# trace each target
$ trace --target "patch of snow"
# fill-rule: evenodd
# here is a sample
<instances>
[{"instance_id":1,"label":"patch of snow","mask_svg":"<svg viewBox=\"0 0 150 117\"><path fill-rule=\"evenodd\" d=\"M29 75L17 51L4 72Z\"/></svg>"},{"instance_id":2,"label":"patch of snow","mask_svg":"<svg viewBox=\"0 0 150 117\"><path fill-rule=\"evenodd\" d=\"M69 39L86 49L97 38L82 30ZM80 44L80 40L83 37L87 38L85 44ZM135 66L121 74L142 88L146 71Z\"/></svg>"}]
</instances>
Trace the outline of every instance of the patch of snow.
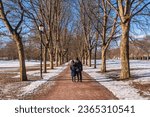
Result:
<instances>
[{"instance_id":1,"label":"patch of snow","mask_svg":"<svg viewBox=\"0 0 150 117\"><path fill-rule=\"evenodd\" d=\"M138 92L140 91L131 86L132 82L148 83L149 82L150 84L150 61L149 61L131 60L130 63L131 69L134 69L130 71L132 75L136 75L138 78L134 80L124 81L115 81L109 78L107 78L107 76L103 74L99 73L98 72L100 68L100 64L101 62L99 59L97 62L97 69L91 68L93 67L88 67L84 66L84 71L88 73L89 75L95 79L109 90L117 97L120 99L127 99L131 100L132 99L138 100L149 99L146 97L142 97ZM118 69L120 69L120 61L118 60L107 60L107 70Z\"/></svg>"},{"instance_id":2,"label":"patch of snow","mask_svg":"<svg viewBox=\"0 0 150 117\"><path fill-rule=\"evenodd\" d=\"M20 95L24 95L32 93L36 90L37 90L39 86L43 85L45 83L49 80L53 78L55 77L53 76L57 76L60 72L61 73L65 68L66 70L67 64L64 65L60 67L57 67L51 70L48 70L48 73L44 73L43 75L43 79L38 81L32 82L31 83L31 84L27 86L22 88L21 90L22 94ZM32 72L28 72L28 74L33 75L35 75L40 76L40 75L39 71L30 71Z\"/></svg>"},{"instance_id":3,"label":"patch of snow","mask_svg":"<svg viewBox=\"0 0 150 117\"><path fill-rule=\"evenodd\" d=\"M8 67L6 68L13 67L19 67L19 61L17 60L10 60L8 61L0 60L0 67L4 67L2 68ZM38 61L26 61L25 64L26 62L26 66L33 66L38 65L41 63Z\"/></svg>"}]
</instances>

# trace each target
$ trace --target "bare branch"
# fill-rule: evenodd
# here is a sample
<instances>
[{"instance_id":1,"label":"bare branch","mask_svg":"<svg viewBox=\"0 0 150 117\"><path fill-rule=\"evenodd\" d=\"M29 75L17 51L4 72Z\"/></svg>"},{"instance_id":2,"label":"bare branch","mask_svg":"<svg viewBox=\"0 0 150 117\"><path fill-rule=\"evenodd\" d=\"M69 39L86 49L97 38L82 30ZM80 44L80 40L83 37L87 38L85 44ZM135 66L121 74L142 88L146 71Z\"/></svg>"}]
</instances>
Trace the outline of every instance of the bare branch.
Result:
<instances>
[{"instance_id":1,"label":"bare branch","mask_svg":"<svg viewBox=\"0 0 150 117\"><path fill-rule=\"evenodd\" d=\"M150 2L149 2L146 4L139 10L133 14L132 13L132 17L133 17L139 13L145 8L149 5L150 5Z\"/></svg>"},{"instance_id":2,"label":"bare branch","mask_svg":"<svg viewBox=\"0 0 150 117\"><path fill-rule=\"evenodd\" d=\"M111 0L107 0L107 3L115 10L117 14L119 14L118 9L115 7L114 6L110 1Z\"/></svg>"},{"instance_id":3,"label":"bare branch","mask_svg":"<svg viewBox=\"0 0 150 117\"><path fill-rule=\"evenodd\" d=\"M1 17L3 20L5 24L11 33L13 33L13 29L11 25L8 20L4 11L5 11L3 5L2 0L0 0L0 11Z\"/></svg>"}]
</instances>

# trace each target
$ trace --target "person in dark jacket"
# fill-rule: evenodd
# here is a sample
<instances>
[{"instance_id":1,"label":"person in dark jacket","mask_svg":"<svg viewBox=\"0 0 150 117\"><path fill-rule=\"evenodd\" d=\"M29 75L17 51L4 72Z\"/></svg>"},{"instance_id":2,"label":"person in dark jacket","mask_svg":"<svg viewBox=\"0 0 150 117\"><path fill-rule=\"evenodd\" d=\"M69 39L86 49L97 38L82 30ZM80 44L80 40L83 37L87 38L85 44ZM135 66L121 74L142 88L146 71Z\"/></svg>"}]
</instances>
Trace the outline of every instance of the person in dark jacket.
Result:
<instances>
[{"instance_id":1,"label":"person in dark jacket","mask_svg":"<svg viewBox=\"0 0 150 117\"><path fill-rule=\"evenodd\" d=\"M76 65L73 59L71 62L71 63L70 67L72 80L73 82L76 81Z\"/></svg>"},{"instance_id":2,"label":"person in dark jacket","mask_svg":"<svg viewBox=\"0 0 150 117\"><path fill-rule=\"evenodd\" d=\"M76 67L78 67L76 69L78 81L82 82L82 74L83 68L82 63L78 58L77 56L75 63L76 63Z\"/></svg>"}]
</instances>

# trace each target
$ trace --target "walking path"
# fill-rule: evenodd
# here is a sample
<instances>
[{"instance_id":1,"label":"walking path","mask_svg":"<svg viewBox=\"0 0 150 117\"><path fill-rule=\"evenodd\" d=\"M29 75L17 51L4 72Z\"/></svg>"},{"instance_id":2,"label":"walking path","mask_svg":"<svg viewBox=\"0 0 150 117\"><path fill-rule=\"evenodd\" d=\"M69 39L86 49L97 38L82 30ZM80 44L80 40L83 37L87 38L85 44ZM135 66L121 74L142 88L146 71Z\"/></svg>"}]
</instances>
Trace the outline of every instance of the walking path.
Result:
<instances>
[{"instance_id":1,"label":"walking path","mask_svg":"<svg viewBox=\"0 0 150 117\"><path fill-rule=\"evenodd\" d=\"M43 100L106 100L117 99L110 91L93 79L87 74L84 71L83 74L83 82L72 82L70 76L70 71L68 66L58 77L53 80L55 80L55 84L50 88L46 94L44 93L41 95L34 97L34 99Z\"/></svg>"}]
</instances>

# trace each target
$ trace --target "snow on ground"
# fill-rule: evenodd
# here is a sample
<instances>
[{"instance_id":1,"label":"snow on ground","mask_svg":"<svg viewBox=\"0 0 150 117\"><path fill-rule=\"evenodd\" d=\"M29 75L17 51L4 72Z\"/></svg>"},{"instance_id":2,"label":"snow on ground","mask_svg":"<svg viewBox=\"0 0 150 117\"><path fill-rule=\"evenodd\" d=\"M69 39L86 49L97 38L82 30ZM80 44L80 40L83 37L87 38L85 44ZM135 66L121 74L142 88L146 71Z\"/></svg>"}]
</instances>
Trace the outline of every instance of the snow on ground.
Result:
<instances>
[{"instance_id":1,"label":"snow on ground","mask_svg":"<svg viewBox=\"0 0 150 117\"><path fill-rule=\"evenodd\" d=\"M4 67L2 68L8 67L6 68L13 67L19 67L19 61L18 60L14 61L14 60L9 61L11 60L7 61L1 60L0 63L0 67ZM26 66L32 66L39 65L41 63L38 61L26 61Z\"/></svg>"},{"instance_id":2,"label":"snow on ground","mask_svg":"<svg viewBox=\"0 0 150 117\"><path fill-rule=\"evenodd\" d=\"M22 88L21 91L22 92L21 95L31 94L36 90L42 85L48 81L49 80L53 78L55 77L53 76L56 76L60 73L65 69L66 69L67 65L67 63L59 67L55 67L55 69L50 70L46 71L49 73L43 73L43 79L41 80L35 81L31 83L31 84L27 86ZM40 76L39 70L37 71L32 71L28 72L28 74L33 75Z\"/></svg>"},{"instance_id":3,"label":"snow on ground","mask_svg":"<svg viewBox=\"0 0 150 117\"><path fill-rule=\"evenodd\" d=\"M47 70L47 73L43 73L43 79L39 80L32 81L27 85L17 90L20 90L21 94L20 92L18 96L22 96L34 93L34 91L38 90L39 87L45 83L49 82L47 81L53 79L54 77L55 76L56 76L61 72L67 67L68 63L65 64L59 67L55 67L55 68L51 70ZM9 73L9 71L10 70L16 70L17 68L18 66L19 68L19 62L17 61L0 61L0 73ZM36 68L34 67L39 66L39 62L37 61L26 61L26 66L28 67L32 67ZM33 71L28 71L27 74L33 76L40 76L40 72L39 70L35 70ZM18 71L18 75L17 75L12 78L19 78L20 76ZM14 72L12 73L16 73L13 71L12 71L10 73Z\"/></svg>"},{"instance_id":4,"label":"snow on ground","mask_svg":"<svg viewBox=\"0 0 150 117\"><path fill-rule=\"evenodd\" d=\"M133 80L123 81L117 81L113 80L110 78L108 78L107 74L104 74L98 73L100 70L100 66L101 62L99 59L97 62L97 69L93 69L92 67L84 67L84 71L88 73L88 74L99 82L111 91L115 95L120 99L150 99L150 98L146 97L142 97L138 92L140 91L132 86L134 85L130 85L134 82L139 82L142 84L150 84L150 61L146 61L134 60L130 61L131 71L131 75L135 76L137 78ZM21 88L21 92L20 96L21 96L33 93L34 91L38 89L38 87L42 85L48 81L48 80L52 79L61 72L65 69L68 63L66 63L66 64L60 67L56 67L56 68L52 70L48 70L48 73L44 74L43 75L43 79L41 80L33 81L26 86ZM0 61L0 72L3 72L3 70L6 71L2 68L11 69L15 67L19 67L19 62L17 61ZM107 70L116 70L120 69L120 60L108 60L107 63ZM36 71L28 71L27 74L29 75L36 76L40 76L40 74L39 70L34 70ZM39 62L33 61L30 62L26 61L26 65L29 66L38 66L39 64ZM149 92L143 92L147 95L150 95ZM92 63L94 63L93 60ZM111 72L110 73L111 75Z\"/></svg>"},{"instance_id":5,"label":"snow on ground","mask_svg":"<svg viewBox=\"0 0 150 117\"><path fill-rule=\"evenodd\" d=\"M17 60L10 60L8 61L4 60L0 60L0 72L5 72L6 70L11 71L18 70L19 68L19 61ZM37 66L41 63L39 61L35 61L31 60L33 61L26 61L26 67ZM18 73L17 71L16 73Z\"/></svg>"},{"instance_id":6,"label":"snow on ground","mask_svg":"<svg viewBox=\"0 0 150 117\"><path fill-rule=\"evenodd\" d=\"M84 67L84 71L88 73L89 75L95 79L100 83L110 90L115 95L120 99L138 99L136 100L144 99L148 99L148 98L140 96L139 91L139 90L132 87L131 83L134 82L140 82L142 84L150 83L150 61L130 60L132 61L130 61L131 73L133 75L137 76L139 77L133 80L123 81L116 81L109 78L104 74L98 73L100 70L100 65L101 61L99 59L97 62L97 69L93 69L92 67ZM120 60L107 60L107 70L115 70L120 69ZM147 93L146 91L145 94ZM93 61L92 62L93 64Z\"/></svg>"}]
</instances>

